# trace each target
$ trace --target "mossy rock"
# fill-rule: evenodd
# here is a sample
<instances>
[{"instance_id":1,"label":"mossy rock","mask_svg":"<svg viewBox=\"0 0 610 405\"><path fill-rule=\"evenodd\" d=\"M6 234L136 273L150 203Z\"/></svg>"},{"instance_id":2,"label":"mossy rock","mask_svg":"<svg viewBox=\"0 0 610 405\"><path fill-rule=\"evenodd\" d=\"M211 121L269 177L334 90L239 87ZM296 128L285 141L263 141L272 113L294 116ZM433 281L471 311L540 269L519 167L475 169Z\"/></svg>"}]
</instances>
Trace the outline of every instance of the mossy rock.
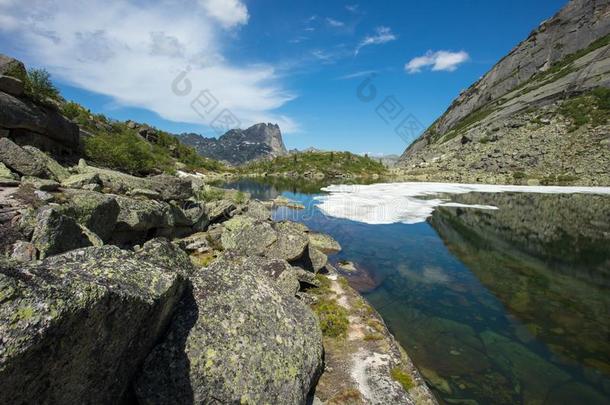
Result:
<instances>
[{"instance_id":1,"label":"mossy rock","mask_svg":"<svg viewBox=\"0 0 610 405\"><path fill-rule=\"evenodd\" d=\"M28 265L17 264L0 260L0 334L2 341L0 348L0 403L123 403L127 398L129 384L145 357L164 332L174 309L186 286L186 281L178 273L189 269L180 269L151 262L148 255L123 251L111 245L98 248L84 248Z\"/></svg>"}]
</instances>

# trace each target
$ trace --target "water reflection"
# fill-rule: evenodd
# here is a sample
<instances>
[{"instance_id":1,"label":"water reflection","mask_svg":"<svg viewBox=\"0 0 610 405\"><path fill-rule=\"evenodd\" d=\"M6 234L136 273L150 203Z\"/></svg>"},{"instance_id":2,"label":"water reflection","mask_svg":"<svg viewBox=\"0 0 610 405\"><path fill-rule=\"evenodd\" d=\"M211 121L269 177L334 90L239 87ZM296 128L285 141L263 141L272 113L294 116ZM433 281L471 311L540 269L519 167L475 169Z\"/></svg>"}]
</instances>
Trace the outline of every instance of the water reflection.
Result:
<instances>
[{"instance_id":1,"label":"water reflection","mask_svg":"<svg viewBox=\"0 0 610 405\"><path fill-rule=\"evenodd\" d=\"M304 222L312 229L332 234L345 249L331 260L352 260L362 271L350 280L381 314L397 338L414 360L442 402L454 404L556 404L560 403L601 404L610 402L610 245L610 197L589 195L467 194L451 198L467 204L496 205L500 210L489 211L455 208L438 208L428 223L372 225L321 216L314 206L313 197L324 184L302 186L295 184L255 184L249 180L231 185L270 199L280 193L303 203L308 209L299 211L282 208L273 213L277 219L287 218Z\"/></svg>"}]
</instances>

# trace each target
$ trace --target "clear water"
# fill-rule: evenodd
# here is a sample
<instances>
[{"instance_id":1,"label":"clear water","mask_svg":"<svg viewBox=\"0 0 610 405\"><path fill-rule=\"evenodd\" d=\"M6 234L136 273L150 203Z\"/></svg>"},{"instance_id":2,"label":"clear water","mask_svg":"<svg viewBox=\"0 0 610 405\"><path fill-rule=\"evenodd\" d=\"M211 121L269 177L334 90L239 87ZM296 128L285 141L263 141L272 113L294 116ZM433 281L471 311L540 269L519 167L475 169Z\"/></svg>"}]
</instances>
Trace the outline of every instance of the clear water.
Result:
<instances>
[{"instance_id":1,"label":"clear water","mask_svg":"<svg viewBox=\"0 0 610 405\"><path fill-rule=\"evenodd\" d=\"M450 208L439 208L427 222L416 224L371 225L323 216L316 208L313 197L320 194L320 184L277 181L273 184L241 179L225 186L251 192L254 198L269 199L281 194L304 203L306 210L276 209L274 219L290 219L305 223L312 229L330 234L341 243L344 251L330 258L334 263L344 260L353 261L362 271L348 279L377 310L414 361L442 404L609 404L610 397L610 197L588 195L470 194L451 197L463 203L495 205L501 209L496 211Z\"/></svg>"}]
</instances>

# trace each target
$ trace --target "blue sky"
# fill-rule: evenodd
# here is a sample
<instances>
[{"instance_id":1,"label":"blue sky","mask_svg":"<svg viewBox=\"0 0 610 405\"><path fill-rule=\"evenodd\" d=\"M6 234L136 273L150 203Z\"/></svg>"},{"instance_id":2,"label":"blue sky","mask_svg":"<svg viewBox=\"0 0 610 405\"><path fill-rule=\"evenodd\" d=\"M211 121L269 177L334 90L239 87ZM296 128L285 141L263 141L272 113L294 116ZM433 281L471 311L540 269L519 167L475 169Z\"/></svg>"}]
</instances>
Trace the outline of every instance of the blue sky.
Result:
<instances>
[{"instance_id":1,"label":"blue sky","mask_svg":"<svg viewBox=\"0 0 610 405\"><path fill-rule=\"evenodd\" d=\"M283 129L285 142L290 149L310 147L376 154L401 153L416 134L416 128L427 128L460 92L474 82L542 22L561 8L566 0L458 1L355 1L203 0L91 0L84 2L73 0L0 0L0 52L21 58L27 65L47 68L64 96L110 117L145 122L171 132L196 132L215 137L225 126L237 123L244 127L259 121L278 122ZM377 96L367 102L358 96L358 88L367 77ZM399 136L394 129L405 119L411 126Z\"/></svg>"}]
</instances>

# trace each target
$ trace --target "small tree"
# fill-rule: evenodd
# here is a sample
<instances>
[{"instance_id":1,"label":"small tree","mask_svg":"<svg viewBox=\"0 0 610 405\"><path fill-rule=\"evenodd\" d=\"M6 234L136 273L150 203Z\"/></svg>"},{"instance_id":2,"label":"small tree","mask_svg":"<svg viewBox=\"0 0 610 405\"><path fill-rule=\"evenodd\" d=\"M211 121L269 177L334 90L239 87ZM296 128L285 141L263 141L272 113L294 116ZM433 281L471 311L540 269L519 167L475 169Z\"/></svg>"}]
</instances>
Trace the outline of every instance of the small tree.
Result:
<instances>
[{"instance_id":1,"label":"small tree","mask_svg":"<svg viewBox=\"0 0 610 405\"><path fill-rule=\"evenodd\" d=\"M50 74L44 69L30 69L27 73L25 84L24 82L26 93L38 101L44 101L48 98L55 100L60 100L60 95L59 91L54 85L50 79Z\"/></svg>"}]
</instances>

